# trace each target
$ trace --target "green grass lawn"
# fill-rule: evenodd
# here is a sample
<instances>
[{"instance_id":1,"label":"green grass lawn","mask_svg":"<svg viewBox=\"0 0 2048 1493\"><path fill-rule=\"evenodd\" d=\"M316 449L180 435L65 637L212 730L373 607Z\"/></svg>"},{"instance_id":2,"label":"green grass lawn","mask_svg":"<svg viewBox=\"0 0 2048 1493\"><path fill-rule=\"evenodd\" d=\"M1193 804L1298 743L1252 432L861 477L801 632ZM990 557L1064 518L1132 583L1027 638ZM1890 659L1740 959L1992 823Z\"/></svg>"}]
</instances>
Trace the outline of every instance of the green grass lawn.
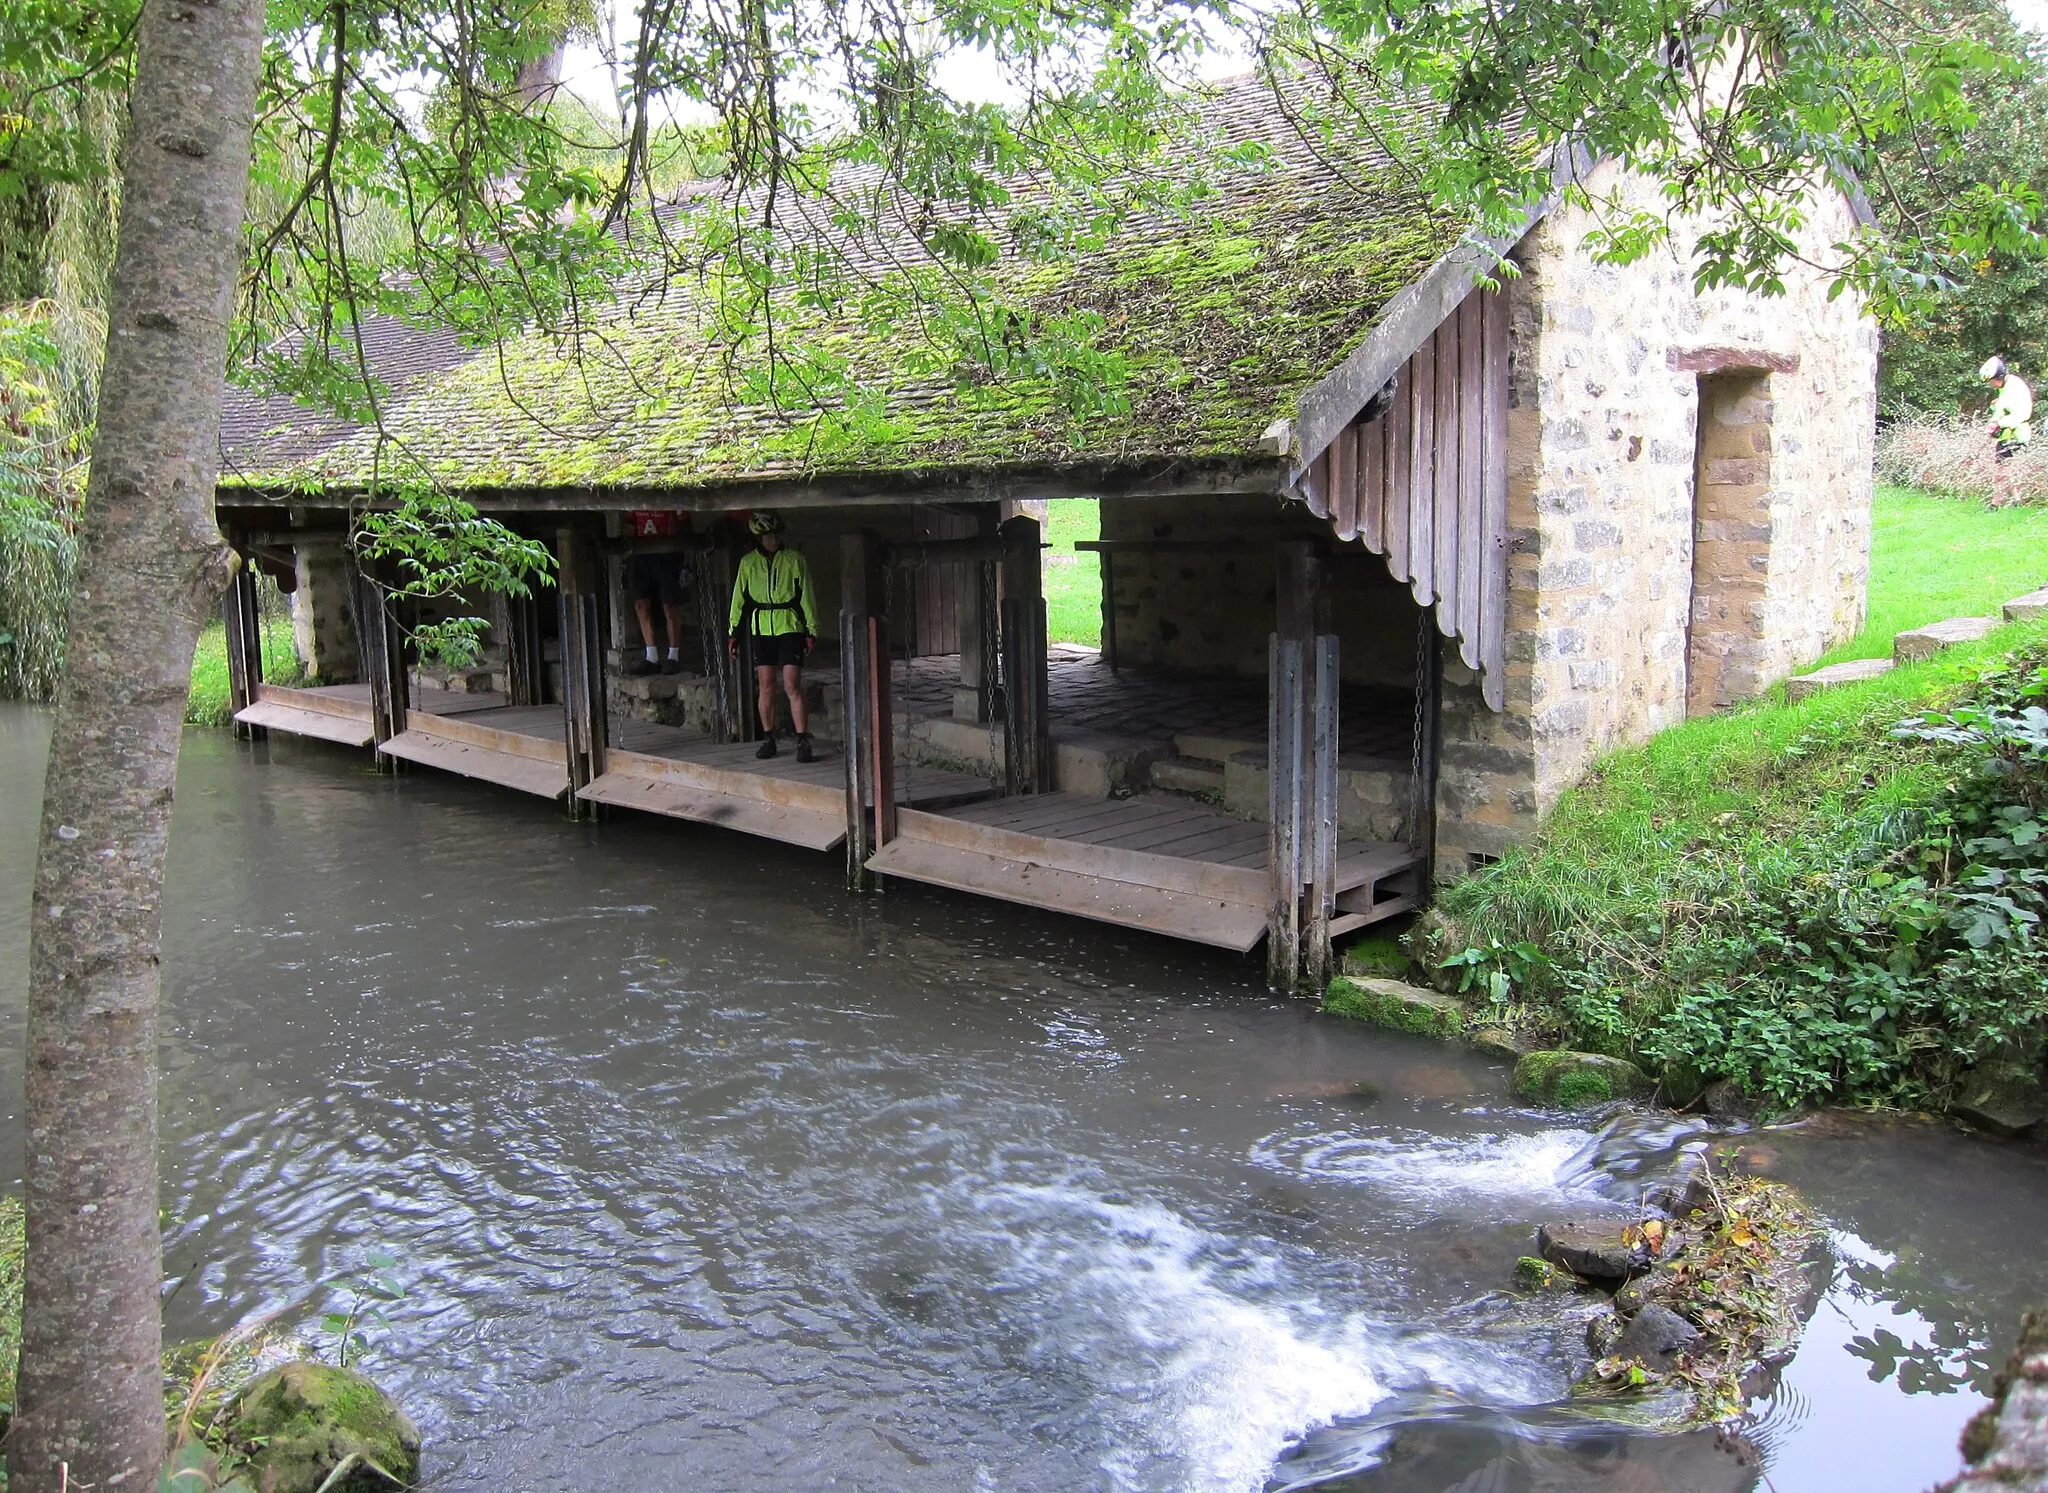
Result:
<instances>
[{"instance_id":1,"label":"green grass lawn","mask_svg":"<svg viewBox=\"0 0 2048 1493\"><path fill-rule=\"evenodd\" d=\"M186 719L189 724L223 726L229 723L229 681L224 623L215 619L201 634L194 657ZM300 675L289 615L264 617L264 678L280 683L295 681Z\"/></svg>"},{"instance_id":2,"label":"green grass lawn","mask_svg":"<svg viewBox=\"0 0 2048 1493\"><path fill-rule=\"evenodd\" d=\"M1894 634L1951 617L1995 613L2002 603L2048 583L2048 508L1989 509L1974 499L1937 496L1911 489L1882 486L1875 495L1867 622L1856 638L1827 654L1822 664L1891 655Z\"/></svg>"},{"instance_id":3,"label":"green grass lawn","mask_svg":"<svg viewBox=\"0 0 2048 1493\"><path fill-rule=\"evenodd\" d=\"M1099 504L1091 499L1050 500L1047 538L1053 548L1044 553L1049 641L1100 646L1102 597L1099 556L1091 552L1075 552L1073 543L1100 537Z\"/></svg>"}]
</instances>

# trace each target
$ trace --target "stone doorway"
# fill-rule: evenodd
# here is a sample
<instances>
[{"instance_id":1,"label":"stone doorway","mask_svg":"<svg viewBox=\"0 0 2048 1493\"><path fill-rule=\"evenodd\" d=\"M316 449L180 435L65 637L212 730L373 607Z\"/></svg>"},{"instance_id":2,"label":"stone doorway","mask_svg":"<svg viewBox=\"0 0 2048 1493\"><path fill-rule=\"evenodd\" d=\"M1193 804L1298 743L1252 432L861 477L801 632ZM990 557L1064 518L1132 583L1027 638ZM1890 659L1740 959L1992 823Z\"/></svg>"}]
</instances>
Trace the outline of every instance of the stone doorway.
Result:
<instances>
[{"instance_id":1,"label":"stone doorway","mask_svg":"<svg viewBox=\"0 0 2048 1493\"><path fill-rule=\"evenodd\" d=\"M1770 372L1740 369L1700 375L1694 491L1691 596L1687 627L1686 692L1688 716L1708 713L1759 693L1766 681L1765 626L1772 533L1771 507L1773 438Z\"/></svg>"}]
</instances>

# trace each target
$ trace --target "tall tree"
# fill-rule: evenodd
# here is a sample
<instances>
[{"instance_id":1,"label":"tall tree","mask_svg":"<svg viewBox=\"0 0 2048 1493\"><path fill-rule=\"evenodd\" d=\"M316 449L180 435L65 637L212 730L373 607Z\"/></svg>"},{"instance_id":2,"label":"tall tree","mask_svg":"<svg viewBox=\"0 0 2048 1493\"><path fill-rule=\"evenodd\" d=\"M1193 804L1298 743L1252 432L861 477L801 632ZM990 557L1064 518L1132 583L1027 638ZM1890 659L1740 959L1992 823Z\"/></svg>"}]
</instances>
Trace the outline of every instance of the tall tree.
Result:
<instances>
[{"instance_id":1,"label":"tall tree","mask_svg":"<svg viewBox=\"0 0 2048 1493\"><path fill-rule=\"evenodd\" d=\"M1091 319L1020 299L1036 268L1104 242L1130 213L1191 209L1216 170L1258 170L1257 152L1181 152L1175 89L1217 43L1241 49L1273 78L1275 113L1336 152L1371 138L1446 212L1500 230L1551 185L1550 148L1576 142L1658 178L1670 213L1713 217L1695 272L1702 281L1771 288L1814 182L1884 172L1871 143L1917 119L1937 136L1969 121L1957 76L1997 63L1964 31L1876 0L1528 0L1482 5L1419 0L1318 0L1272 8L1210 0L638 0L614 139L592 141L541 96L565 6L542 0L269 0L234 0L146 0L138 30L121 228L79 580L51 760L34 898L27 1109L29 1260L19 1412L9 1453L18 1492L148 1482L160 1452L154 1060L161 883L182 707L195 638L227 563L211 521L220 389L233 313L237 371L376 423L381 393L362 357L364 319L379 311L433 321L485 341L536 324L572 337L627 270L683 275L716 299L708 325L735 403L881 421L890 414L832 346L806 346L807 309L849 303L936 373L1054 388L1078 417L1117 404L1121 374ZM1884 305L1903 304L1935 265L2031 238L2030 220L1995 190L1937 214L1926 239L1838 244L1830 267ZM14 0L0 38L0 198L9 195L28 100L105 75L105 59L52 67L81 20L119 13L95 0ZM361 521L372 543L445 556L451 534L492 536L390 443L397 483ZM723 180L677 198L659 197L662 142L696 144L654 122L680 113L715 118ZM941 61L961 49L985 53L1011 86L1004 108L948 92ZM1614 206L1602 250L1626 258L1663 243L1666 218Z\"/></svg>"},{"instance_id":2,"label":"tall tree","mask_svg":"<svg viewBox=\"0 0 2048 1493\"><path fill-rule=\"evenodd\" d=\"M156 1078L161 894L179 739L196 639L223 585L230 557L213 522L223 368L235 296L264 20L263 0L147 0L139 24L121 216L80 565L70 611L68 656L52 736L34 892L26 1056L26 1263L21 1365L9 1452L10 1486L20 1492L152 1486L163 1456Z\"/></svg>"}]
</instances>

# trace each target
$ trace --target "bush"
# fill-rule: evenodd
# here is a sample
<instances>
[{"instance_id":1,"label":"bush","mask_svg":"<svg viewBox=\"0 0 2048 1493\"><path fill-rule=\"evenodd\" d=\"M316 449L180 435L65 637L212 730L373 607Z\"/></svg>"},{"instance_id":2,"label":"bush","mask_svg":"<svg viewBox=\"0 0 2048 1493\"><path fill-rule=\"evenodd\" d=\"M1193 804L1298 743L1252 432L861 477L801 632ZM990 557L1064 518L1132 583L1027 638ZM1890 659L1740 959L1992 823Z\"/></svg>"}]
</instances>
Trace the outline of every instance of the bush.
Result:
<instances>
[{"instance_id":1,"label":"bush","mask_svg":"<svg viewBox=\"0 0 2048 1493\"><path fill-rule=\"evenodd\" d=\"M1893 421L1879 436L1876 471L1881 482L1965 497L1988 499L1994 491L1994 455L1984 419L1956 416L1931 415ZM2048 504L2048 438L2030 443L2009 465L2016 495L2023 502Z\"/></svg>"},{"instance_id":2,"label":"bush","mask_svg":"<svg viewBox=\"0 0 2048 1493\"><path fill-rule=\"evenodd\" d=\"M1444 893L1445 927L1481 950L1533 943L1543 956L1518 962L1511 990L1494 995L1531 1013L1524 1021L1586 1048L1631 1054L1653 1069L1689 1068L1786 1105L1835 1098L1942 1108L1973 1065L1998 1057L2036 1061L2048 1013L2048 629L2033 628L2022 651L1970 669L1951 661L1877 689L1681 727L1696 761L1673 760L1669 741L1615 759L1567 801L1540 842ZM1898 694L1917 684L1923 698L1908 718Z\"/></svg>"}]
</instances>

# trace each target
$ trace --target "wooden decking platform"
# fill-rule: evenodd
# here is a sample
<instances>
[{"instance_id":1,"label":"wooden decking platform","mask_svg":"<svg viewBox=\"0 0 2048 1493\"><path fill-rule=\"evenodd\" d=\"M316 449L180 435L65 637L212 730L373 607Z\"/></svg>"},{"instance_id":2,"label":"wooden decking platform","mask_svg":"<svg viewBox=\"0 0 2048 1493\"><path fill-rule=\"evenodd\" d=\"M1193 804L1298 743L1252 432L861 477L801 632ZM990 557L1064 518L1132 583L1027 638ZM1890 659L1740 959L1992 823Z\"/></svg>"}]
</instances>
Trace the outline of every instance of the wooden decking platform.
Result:
<instances>
[{"instance_id":1,"label":"wooden decking platform","mask_svg":"<svg viewBox=\"0 0 2048 1493\"><path fill-rule=\"evenodd\" d=\"M899 836L873 854L867 865L878 872L1245 952L1266 935L1268 918L1268 828L1181 800L1144 796L1119 800L1055 793L972 804L940 814L905 810L899 816ZM1343 838L1338 844L1338 914L1332 934L1350 932L1418 905L1420 857L1407 846Z\"/></svg>"},{"instance_id":2,"label":"wooden decking platform","mask_svg":"<svg viewBox=\"0 0 2048 1493\"><path fill-rule=\"evenodd\" d=\"M1245 952L1266 936L1268 922L1268 828L1177 797L1098 798L1062 793L1005 798L979 777L903 765L897 770L898 835L867 861L879 873ZM612 722L605 773L580 790L581 799L724 827L819 851L839 846L846 835L843 756L836 748L822 750L816 763L800 764L788 746L766 762L755 757L756 743L711 744L672 727L619 719ZM550 798L565 796L569 786L561 706L511 707L499 695L417 690L404 729L380 749L390 756ZM1407 846L1342 838L1338 847L1337 936L1419 905L1421 858ZM265 684L238 721L363 747L373 741L368 688L359 684L298 689Z\"/></svg>"},{"instance_id":3,"label":"wooden decking platform","mask_svg":"<svg viewBox=\"0 0 2048 1493\"><path fill-rule=\"evenodd\" d=\"M844 759L837 748L822 749L816 763L800 763L786 743L774 759L756 759L757 743L709 744L664 727L622 722L621 739L607 751L606 772L581 791L580 798L731 828L818 850L839 846L846 834ZM937 809L989 798L996 791L987 781L962 774L919 768L899 774L895 797L900 805Z\"/></svg>"},{"instance_id":4,"label":"wooden decking platform","mask_svg":"<svg viewBox=\"0 0 2048 1493\"><path fill-rule=\"evenodd\" d=\"M257 700L234 716L238 722L354 746L369 746L373 739L369 685L359 684L304 687L288 687L265 683L256 687ZM428 689L417 692L423 697L412 704L416 711L438 717L487 710L505 705L501 695Z\"/></svg>"}]
</instances>

